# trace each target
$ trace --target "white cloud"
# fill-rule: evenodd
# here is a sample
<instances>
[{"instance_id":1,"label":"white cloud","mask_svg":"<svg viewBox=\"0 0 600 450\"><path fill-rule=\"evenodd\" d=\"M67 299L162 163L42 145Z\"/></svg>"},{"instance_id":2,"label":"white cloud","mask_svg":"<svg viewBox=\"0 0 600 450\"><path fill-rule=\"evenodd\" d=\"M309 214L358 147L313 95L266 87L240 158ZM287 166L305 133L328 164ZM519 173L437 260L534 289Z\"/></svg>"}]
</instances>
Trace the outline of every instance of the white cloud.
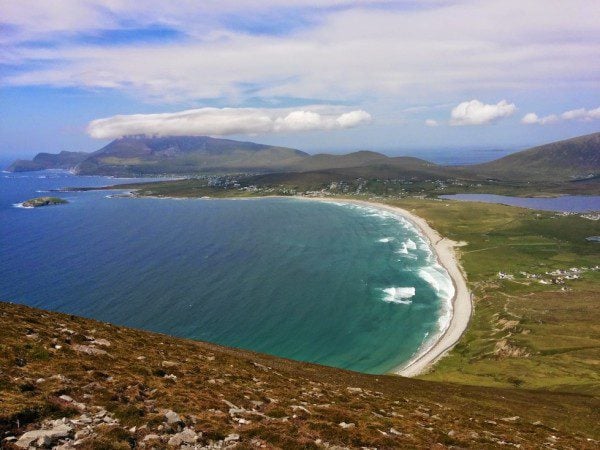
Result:
<instances>
[{"instance_id":1,"label":"white cloud","mask_svg":"<svg viewBox=\"0 0 600 450\"><path fill-rule=\"evenodd\" d=\"M583 108L567 111L561 114L561 118L565 120L573 120L590 121L596 119L600 119L600 106L599 108L588 110Z\"/></svg>"},{"instance_id":2,"label":"white cloud","mask_svg":"<svg viewBox=\"0 0 600 450\"><path fill-rule=\"evenodd\" d=\"M589 109L582 108L570 110L559 115L553 114L544 117L540 117L535 113L528 113L521 119L521 123L528 125L536 124L543 125L555 123L562 121L569 121L574 120L586 122L589 122L593 120L600 119L600 107L593 109Z\"/></svg>"},{"instance_id":3,"label":"white cloud","mask_svg":"<svg viewBox=\"0 0 600 450\"><path fill-rule=\"evenodd\" d=\"M452 109L450 124L455 126L468 125L479 125L488 124L507 117L511 116L517 109L515 105L502 100L496 104L485 104L475 99L470 101L466 101L461 103Z\"/></svg>"},{"instance_id":4,"label":"white cloud","mask_svg":"<svg viewBox=\"0 0 600 450\"><path fill-rule=\"evenodd\" d=\"M372 118L366 111L358 110L340 114L336 113L335 108L328 108L321 106L302 110L245 108L205 108L189 110L173 113L151 114L119 115L95 120L89 123L87 130L91 137L101 139L110 139L128 135L142 134L156 136L176 135L180 136L185 135L195 136L206 135L221 136L241 134L256 134L345 129L354 127L368 123Z\"/></svg>"},{"instance_id":5,"label":"white cloud","mask_svg":"<svg viewBox=\"0 0 600 450\"><path fill-rule=\"evenodd\" d=\"M401 8L403 2L393 2L394 8L369 8L369 1L304 2L297 0L198 2L137 2L122 0L107 2L75 0L46 2L0 0L3 23L7 24L0 61L14 66L0 78L0 84L115 89L134 93L146 99L175 102L217 98L241 104L249 97L273 98L278 97L313 98L345 101L382 100L397 97L408 103L438 101L449 93L464 93L466 87L478 94L540 86L577 88L598 86L600 70L600 11L590 0L570 0L567 7L564 2L543 0L431 1L422 7L422 2L406 2L413 7ZM253 17L288 7L314 9L307 23L289 33L249 35L246 31L223 26L222 16L242 16L253 10ZM124 22L131 28L158 24L173 28L185 35L185 39L161 42L106 44L91 44L64 36L77 36L98 30L119 30ZM32 39L54 39L51 45L29 45Z\"/></svg>"},{"instance_id":6,"label":"white cloud","mask_svg":"<svg viewBox=\"0 0 600 450\"><path fill-rule=\"evenodd\" d=\"M543 117L538 117L538 115L534 113L528 113L521 119L521 123L529 125L535 124L544 125L554 123L559 121L559 117L554 114Z\"/></svg>"},{"instance_id":7,"label":"white cloud","mask_svg":"<svg viewBox=\"0 0 600 450\"><path fill-rule=\"evenodd\" d=\"M426 119L425 121L425 125L429 127L437 127L439 125L437 121L433 119Z\"/></svg>"}]
</instances>

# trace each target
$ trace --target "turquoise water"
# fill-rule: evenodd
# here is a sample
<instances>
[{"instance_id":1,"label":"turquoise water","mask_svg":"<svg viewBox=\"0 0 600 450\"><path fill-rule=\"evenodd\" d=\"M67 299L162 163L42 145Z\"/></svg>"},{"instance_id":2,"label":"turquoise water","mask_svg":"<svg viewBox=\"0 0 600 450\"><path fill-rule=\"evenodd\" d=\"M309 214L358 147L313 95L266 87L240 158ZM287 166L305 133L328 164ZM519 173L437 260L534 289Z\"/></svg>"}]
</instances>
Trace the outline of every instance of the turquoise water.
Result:
<instances>
[{"instance_id":1,"label":"turquoise water","mask_svg":"<svg viewBox=\"0 0 600 450\"><path fill-rule=\"evenodd\" d=\"M286 199L224 200L190 200L107 198L107 191L59 193L71 203L65 205L31 209L15 208L16 203L41 194L37 191L68 186L106 185L116 182L102 177L76 177L63 172L0 174L0 299L66 312L120 324L369 373L383 373L407 361L447 323L447 299L452 295L452 285L444 270L437 266L428 245L409 222L376 210L349 205Z\"/></svg>"}]
</instances>

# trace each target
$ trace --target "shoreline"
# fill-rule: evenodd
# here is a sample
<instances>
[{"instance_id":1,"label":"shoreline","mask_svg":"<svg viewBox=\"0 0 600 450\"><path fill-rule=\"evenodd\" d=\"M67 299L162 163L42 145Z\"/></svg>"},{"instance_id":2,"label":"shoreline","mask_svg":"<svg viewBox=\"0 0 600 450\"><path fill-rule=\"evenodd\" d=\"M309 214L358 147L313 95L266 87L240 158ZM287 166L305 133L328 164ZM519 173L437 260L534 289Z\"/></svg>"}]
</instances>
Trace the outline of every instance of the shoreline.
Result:
<instances>
[{"instance_id":1,"label":"shoreline","mask_svg":"<svg viewBox=\"0 0 600 450\"><path fill-rule=\"evenodd\" d=\"M421 217L403 208L372 201L354 199L336 198L301 197L287 197L316 201L346 203L375 208L400 216L408 220L426 237L438 263L446 270L451 279L454 286L454 295L451 300L451 314L450 321L446 329L436 337L436 340L424 348L420 347L412 359L387 373L409 377L413 377L425 373L454 347L466 330L472 314L472 301L462 269L456 257L455 248L461 244L442 236Z\"/></svg>"},{"instance_id":2,"label":"shoreline","mask_svg":"<svg viewBox=\"0 0 600 450\"><path fill-rule=\"evenodd\" d=\"M403 208L373 201L365 200L342 198L291 196L222 197L204 197L200 198L180 197L159 197L149 196L150 198L169 199L246 200L276 198L282 198L313 201L356 204L355 205L374 208L402 217L412 223L420 233L425 236L438 264L446 270L454 286L454 295L450 301L450 320L445 330L435 336L435 341L431 342L425 341L409 361L391 370L386 373L409 377L414 377L425 373L457 344L469 324L473 308L471 294L468 289L465 276L456 257L455 248L461 244L442 236L421 217ZM134 190L127 193L135 197Z\"/></svg>"}]
</instances>

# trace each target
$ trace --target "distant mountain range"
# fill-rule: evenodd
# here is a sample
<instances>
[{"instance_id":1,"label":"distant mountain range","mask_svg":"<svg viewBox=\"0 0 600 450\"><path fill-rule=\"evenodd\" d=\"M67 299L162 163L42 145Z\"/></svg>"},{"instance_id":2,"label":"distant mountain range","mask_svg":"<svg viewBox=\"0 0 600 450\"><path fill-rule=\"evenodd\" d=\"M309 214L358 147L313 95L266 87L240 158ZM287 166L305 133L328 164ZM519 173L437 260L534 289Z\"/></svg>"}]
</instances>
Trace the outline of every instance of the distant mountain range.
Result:
<instances>
[{"instance_id":1,"label":"distant mountain range","mask_svg":"<svg viewBox=\"0 0 600 450\"><path fill-rule=\"evenodd\" d=\"M188 175L203 173L230 173L249 172L276 179L281 176L317 179L330 179L332 174L340 177L387 178L407 177L426 178L455 178L513 180L517 181L540 180L568 180L600 177L600 132L521 151L488 163L460 167L439 165L414 157L391 157L371 151L360 151L344 155L319 154L311 155L296 149L207 137L126 137L117 139L94 153L70 152L64 151L58 154L40 153L32 161L17 160L7 169L14 172L59 168L72 170L77 174L130 176L169 174Z\"/></svg>"}]
</instances>

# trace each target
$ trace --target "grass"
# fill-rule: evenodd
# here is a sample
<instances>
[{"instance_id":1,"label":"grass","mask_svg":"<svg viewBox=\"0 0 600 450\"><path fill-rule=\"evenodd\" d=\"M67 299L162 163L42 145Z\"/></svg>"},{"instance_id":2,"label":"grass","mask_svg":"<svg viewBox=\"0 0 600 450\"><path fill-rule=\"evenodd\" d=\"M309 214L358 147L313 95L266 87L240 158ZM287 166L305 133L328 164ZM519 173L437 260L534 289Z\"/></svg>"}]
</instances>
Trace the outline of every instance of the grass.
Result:
<instances>
[{"instance_id":1,"label":"grass","mask_svg":"<svg viewBox=\"0 0 600 450\"><path fill-rule=\"evenodd\" d=\"M526 448L538 448L556 438L563 447L592 448L600 437L598 398L586 395L460 385L382 375L368 375L284 359L107 324L88 319L0 302L0 368L0 433L7 435L38 427L42 419L80 415L79 411L58 398L65 393L89 411L102 407L119 420L117 425L95 427L95 433L84 442L82 448L130 448L142 442L145 435L173 433L163 427L162 410L175 410L187 425L203 433L200 444L204 445L233 433L240 434L240 449L264 445L269 448L318 448L326 444L350 447L404 448L431 447L438 444L488 448L506 442ZM73 344L85 339L105 339L109 341L108 354L94 355L77 352ZM23 341L47 349L48 359L38 359L30 353L18 365L15 360L23 355ZM239 412L232 412L227 401L237 406ZM355 425L346 429L340 426L341 421ZM159 368L177 377L170 380Z\"/></svg>"},{"instance_id":2,"label":"grass","mask_svg":"<svg viewBox=\"0 0 600 450\"><path fill-rule=\"evenodd\" d=\"M600 395L600 271L584 272L578 280L567 281L565 292L558 285L545 285L518 275L522 271L539 274L558 269L596 266L600 260L600 245L585 241L586 236L599 234L599 223L576 216L560 216L556 214L490 204L408 200L393 203L411 210L425 219L444 235L467 244L458 250L474 296L475 308L469 328L455 349L435 367L425 379L482 385L557 390ZM517 275L514 281L497 279L500 271Z\"/></svg>"}]
</instances>

